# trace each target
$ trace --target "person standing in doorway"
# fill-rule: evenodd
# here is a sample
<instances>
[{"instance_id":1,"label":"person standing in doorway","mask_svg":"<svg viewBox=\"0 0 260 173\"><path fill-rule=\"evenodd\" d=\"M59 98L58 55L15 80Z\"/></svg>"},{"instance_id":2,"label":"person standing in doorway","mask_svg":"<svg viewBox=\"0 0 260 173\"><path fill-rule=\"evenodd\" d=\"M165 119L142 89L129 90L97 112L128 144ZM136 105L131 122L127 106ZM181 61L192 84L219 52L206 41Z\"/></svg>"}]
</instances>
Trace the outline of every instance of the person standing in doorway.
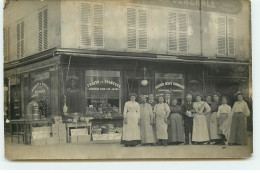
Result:
<instances>
[{"instance_id":1,"label":"person standing in doorway","mask_svg":"<svg viewBox=\"0 0 260 173\"><path fill-rule=\"evenodd\" d=\"M126 102L124 108L124 112L123 129L122 142L120 142L126 146L126 147L131 146L135 146L141 143L140 125L140 105L135 101L137 97L138 96L134 93L131 93L130 96L130 101Z\"/></svg>"},{"instance_id":2,"label":"person standing in doorway","mask_svg":"<svg viewBox=\"0 0 260 173\"><path fill-rule=\"evenodd\" d=\"M177 100L175 97L173 100L172 98L170 109L171 110L170 114L168 118L169 123L168 126L168 142L169 144L178 145L182 143L184 143L184 133L182 113L182 108L178 105L177 104Z\"/></svg>"},{"instance_id":3,"label":"person standing in doorway","mask_svg":"<svg viewBox=\"0 0 260 173\"><path fill-rule=\"evenodd\" d=\"M171 102L171 92L170 91L166 91L164 94L165 99L165 103L169 104L167 105L170 106Z\"/></svg>"},{"instance_id":4,"label":"person standing in doorway","mask_svg":"<svg viewBox=\"0 0 260 173\"><path fill-rule=\"evenodd\" d=\"M217 114L219 106L221 105L220 100L220 94L218 92L214 92L213 95L213 101L211 107L211 111L212 113L210 119L210 136L211 142L214 142L213 145L218 145L220 142L221 137L218 133L218 125Z\"/></svg>"},{"instance_id":5,"label":"person standing in doorway","mask_svg":"<svg viewBox=\"0 0 260 173\"><path fill-rule=\"evenodd\" d=\"M186 100L184 104L182 106L182 110L184 121L185 137L185 143L183 144L188 145L189 145L192 138L193 124L193 114L194 112L193 107L192 94L188 93L186 96Z\"/></svg>"},{"instance_id":6,"label":"person standing in doorway","mask_svg":"<svg viewBox=\"0 0 260 173\"><path fill-rule=\"evenodd\" d=\"M141 96L140 99L140 112L141 122L140 126L141 132L141 144L144 145L150 144L151 145L155 145L156 143L156 135L153 126L154 115L153 112L151 105L146 102L146 98L145 96Z\"/></svg>"},{"instance_id":7,"label":"person standing in doorway","mask_svg":"<svg viewBox=\"0 0 260 173\"><path fill-rule=\"evenodd\" d=\"M158 141L158 145L160 146L162 145L167 146L168 135L167 131L168 123L167 117L168 118L170 112L170 108L169 108L168 104L164 103L164 99L163 95L159 95L158 97L158 101L159 103L155 105L154 110L156 126L156 134Z\"/></svg>"},{"instance_id":8,"label":"person standing in doorway","mask_svg":"<svg viewBox=\"0 0 260 173\"><path fill-rule=\"evenodd\" d=\"M237 92L235 95L236 98L237 96L237 100L234 104L232 110L232 120L230 134L229 141L229 145L247 145L247 117L250 116L250 111L246 102L244 101L243 96L241 92Z\"/></svg>"}]
</instances>

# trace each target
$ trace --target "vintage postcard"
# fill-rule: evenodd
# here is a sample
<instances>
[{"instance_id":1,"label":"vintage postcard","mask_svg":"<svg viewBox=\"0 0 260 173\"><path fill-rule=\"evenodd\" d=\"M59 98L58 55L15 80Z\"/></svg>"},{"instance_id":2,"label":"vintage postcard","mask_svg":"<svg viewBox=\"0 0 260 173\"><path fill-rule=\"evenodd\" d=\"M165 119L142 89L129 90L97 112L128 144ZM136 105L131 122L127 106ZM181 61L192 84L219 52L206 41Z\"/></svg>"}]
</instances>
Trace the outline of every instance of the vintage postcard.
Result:
<instances>
[{"instance_id":1,"label":"vintage postcard","mask_svg":"<svg viewBox=\"0 0 260 173\"><path fill-rule=\"evenodd\" d=\"M3 25L4 43L4 108L5 158L9 160L55 160L64 159L111 160L134 159L141 160L210 158L214 159L247 158L253 154L253 125L251 63L251 4L249 0L5 0Z\"/></svg>"}]
</instances>

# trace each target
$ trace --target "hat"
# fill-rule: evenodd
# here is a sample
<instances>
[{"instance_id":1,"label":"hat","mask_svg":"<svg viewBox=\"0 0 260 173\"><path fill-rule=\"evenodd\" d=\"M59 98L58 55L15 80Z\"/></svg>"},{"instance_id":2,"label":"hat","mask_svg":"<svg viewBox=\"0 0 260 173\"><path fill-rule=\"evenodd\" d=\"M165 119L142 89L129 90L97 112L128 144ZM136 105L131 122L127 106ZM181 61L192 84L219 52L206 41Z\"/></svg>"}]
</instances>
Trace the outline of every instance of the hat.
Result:
<instances>
[{"instance_id":1,"label":"hat","mask_svg":"<svg viewBox=\"0 0 260 173\"><path fill-rule=\"evenodd\" d=\"M233 95L236 97L239 95L243 96L242 92L239 91Z\"/></svg>"},{"instance_id":2,"label":"hat","mask_svg":"<svg viewBox=\"0 0 260 173\"><path fill-rule=\"evenodd\" d=\"M202 99L203 97L203 96L200 92L196 92L198 93L195 93L195 97L200 96Z\"/></svg>"},{"instance_id":3,"label":"hat","mask_svg":"<svg viewBox=\"0 0 260 173\"><path fill-rule=\"evenodd\" d=\"M216 95L219 97L221 97L221 94L217 92L213 92L213 96Z\"/></svg>"},{"instance_id":4,"label":"hat","mask_svg":"<svg viewBox=\"0 0 260 173\"><path fill-rule=\"evenodd\" d=\"M129 97L133 96L137 97L137 94L133 93L131 93L130 92Z\"/></svg>"},{"instance_id":5,"label":"hat","mask_svg":"<svg viewBox=\"0 0 260 173\"><path fill-rule=\"evenodd\" d=\"M164 95L168 94L172 95L173 94L169 91L165 91L164 94Z\"/></svg>"}]
</instances>

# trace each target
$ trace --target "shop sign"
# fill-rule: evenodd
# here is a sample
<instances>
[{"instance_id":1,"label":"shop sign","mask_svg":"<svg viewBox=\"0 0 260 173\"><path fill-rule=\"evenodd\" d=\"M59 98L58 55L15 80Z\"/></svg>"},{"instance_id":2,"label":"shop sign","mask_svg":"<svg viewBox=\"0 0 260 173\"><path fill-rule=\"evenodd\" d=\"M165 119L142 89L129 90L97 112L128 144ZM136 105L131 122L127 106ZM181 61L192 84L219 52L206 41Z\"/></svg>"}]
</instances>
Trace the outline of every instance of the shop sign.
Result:
<instances>
[{"instance_id":1,"label":"shop sign","mask_svg":"<svg viewBox=\"0 0 260 173\"><path fill-rule=\"evenodd\" d=\"M32 98L35 97L42 96L40 95L45 95L46 92L50 90L49 89L48 85L44 82L38 82L33 86L32 91Z\"/></svg>"},{"instance_id":2,"label":"shop sign","mask_svg":"<svg viewBox=\"0 0 260 173\"><path fill-rule=\"evenodd\" d=\"M185 86L182 84L183 82L183 80L181 80L181 83L180 80L178 80L180 82L175 81L169 81L169 78L168 81L160 81L160 83L159 83L155 86L156 94L156 95L165 93L166 91L170 91L172 93L172 97L181 98L183 97L184 91Z\"/></svg>"},{"instance_id":3,"label":"shop sign","mask_svg":"<svg viewBox=\"0 0 260 173\"><path fill-rule=\"evenodd\" d=\"M204 11L216 12L225 13L236 14L242 11L242 4L241 0L133 0L134 3L143 4L154 5L170 7L177 8L188 9L195 10L199 10L201 4L201 9Z\"/></svg>"},{"instance_id":4,"label":"shop sign","mask_svg":"<svg viewBox=\"0 0 260 173\"><path fill-rule=\"evenodd\" d=\"M93 81L89 83L87 83L87 88L88 86L89 90L119 90L121 86L119 86L121 85L117 83L109 80L95 80L97 81ZM115 87L106 87L100 88L101 87L96 87L94 86L99 86L102 85L111 85Z\"/></svg>"}]
</instances>

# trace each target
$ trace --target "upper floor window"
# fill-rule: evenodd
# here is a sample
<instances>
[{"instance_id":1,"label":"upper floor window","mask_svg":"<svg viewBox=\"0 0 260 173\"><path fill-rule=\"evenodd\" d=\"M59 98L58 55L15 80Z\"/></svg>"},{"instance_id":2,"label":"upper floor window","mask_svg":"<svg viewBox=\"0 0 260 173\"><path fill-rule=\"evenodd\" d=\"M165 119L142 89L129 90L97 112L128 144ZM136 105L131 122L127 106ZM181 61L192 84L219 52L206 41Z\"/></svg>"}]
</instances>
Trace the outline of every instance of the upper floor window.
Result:
<instances>
[{"instance_id":1,"label":"upper floor window","mask_svg":"<svg viewBox=\"0 0 260 173\"><path fill-rule=\"evenodd\" d=\"M128 7L127 10L127 47L128 49L147 50L148 48L148 34L147 29L148 23L147 18L147 9L136 8Z\"/></svg>"},{"instance_id":2,"label":"upper floor window","mask_svg":"<svg viewBox=\"0 0 260 173\"><path fill-rule=\"evenodd\" d=\"M168 48L169 52L184 52L184 53L188 51L188 34L187 25L188 21L187 17L187 13L179 12L169 12L168 25Z\"/></svg>"},{"instance_id":3,"label":"upper floor window","mask_svg":"<svg viewBox=\"0 0 260 173\"><path fill-rule=\"evenodd\" d=\"M17 38L17 58L19 59L24 57L24 21L22 20L20 21L16 24Z\"/></svg>"},{"instance_id":4,"label":"upper floor window","mask_svg":"<svg viewBox=\"0 0 260 173\"><path fill-rule=\"evenodd\" d=\"M42 51L47 49L48 47L48 10L49 9L45 8L41 10L40 10L38 14L38 47L39 51Z\"/></svg>"},{"instance_id":5,"label":"upper floor window","mask_svg":"<svg viewBox=\"0 0 260 173\"><path fill-rule=\"evenodd\" d=\"M81 20L81 33L80 35L81 45L85 46L102 47L104 46L104 38L103 34L104 26L103 19L104 15L103 13L104 9L103 4L93 3L81 3L81 9L80 14Z\"/></svg>"},{"instance_id":6,"label":"upper floor window","mask_svg":"<svg viewBox=\"0 0 260 173\"><path fill-rule=\"evenodd\" d=\"M218 35L217 44L217 54L220 55L226 55L231 56L235 55L235 50L234 25L234 19L229 17L219 17L217 20L217 31Z\"/></svg>"},{"instance_id":7,"label":"upper floor window","mask_svg":"<svg viewBox=\"0 0 260 173\"><path fill-rule=\"evenodd\" d=\"M9 28L8 27L4 27L3 31L3 35L4 45L3 44L4 48L4 62L8 62L9 54Z\"/></svg>"}]
</instances>

